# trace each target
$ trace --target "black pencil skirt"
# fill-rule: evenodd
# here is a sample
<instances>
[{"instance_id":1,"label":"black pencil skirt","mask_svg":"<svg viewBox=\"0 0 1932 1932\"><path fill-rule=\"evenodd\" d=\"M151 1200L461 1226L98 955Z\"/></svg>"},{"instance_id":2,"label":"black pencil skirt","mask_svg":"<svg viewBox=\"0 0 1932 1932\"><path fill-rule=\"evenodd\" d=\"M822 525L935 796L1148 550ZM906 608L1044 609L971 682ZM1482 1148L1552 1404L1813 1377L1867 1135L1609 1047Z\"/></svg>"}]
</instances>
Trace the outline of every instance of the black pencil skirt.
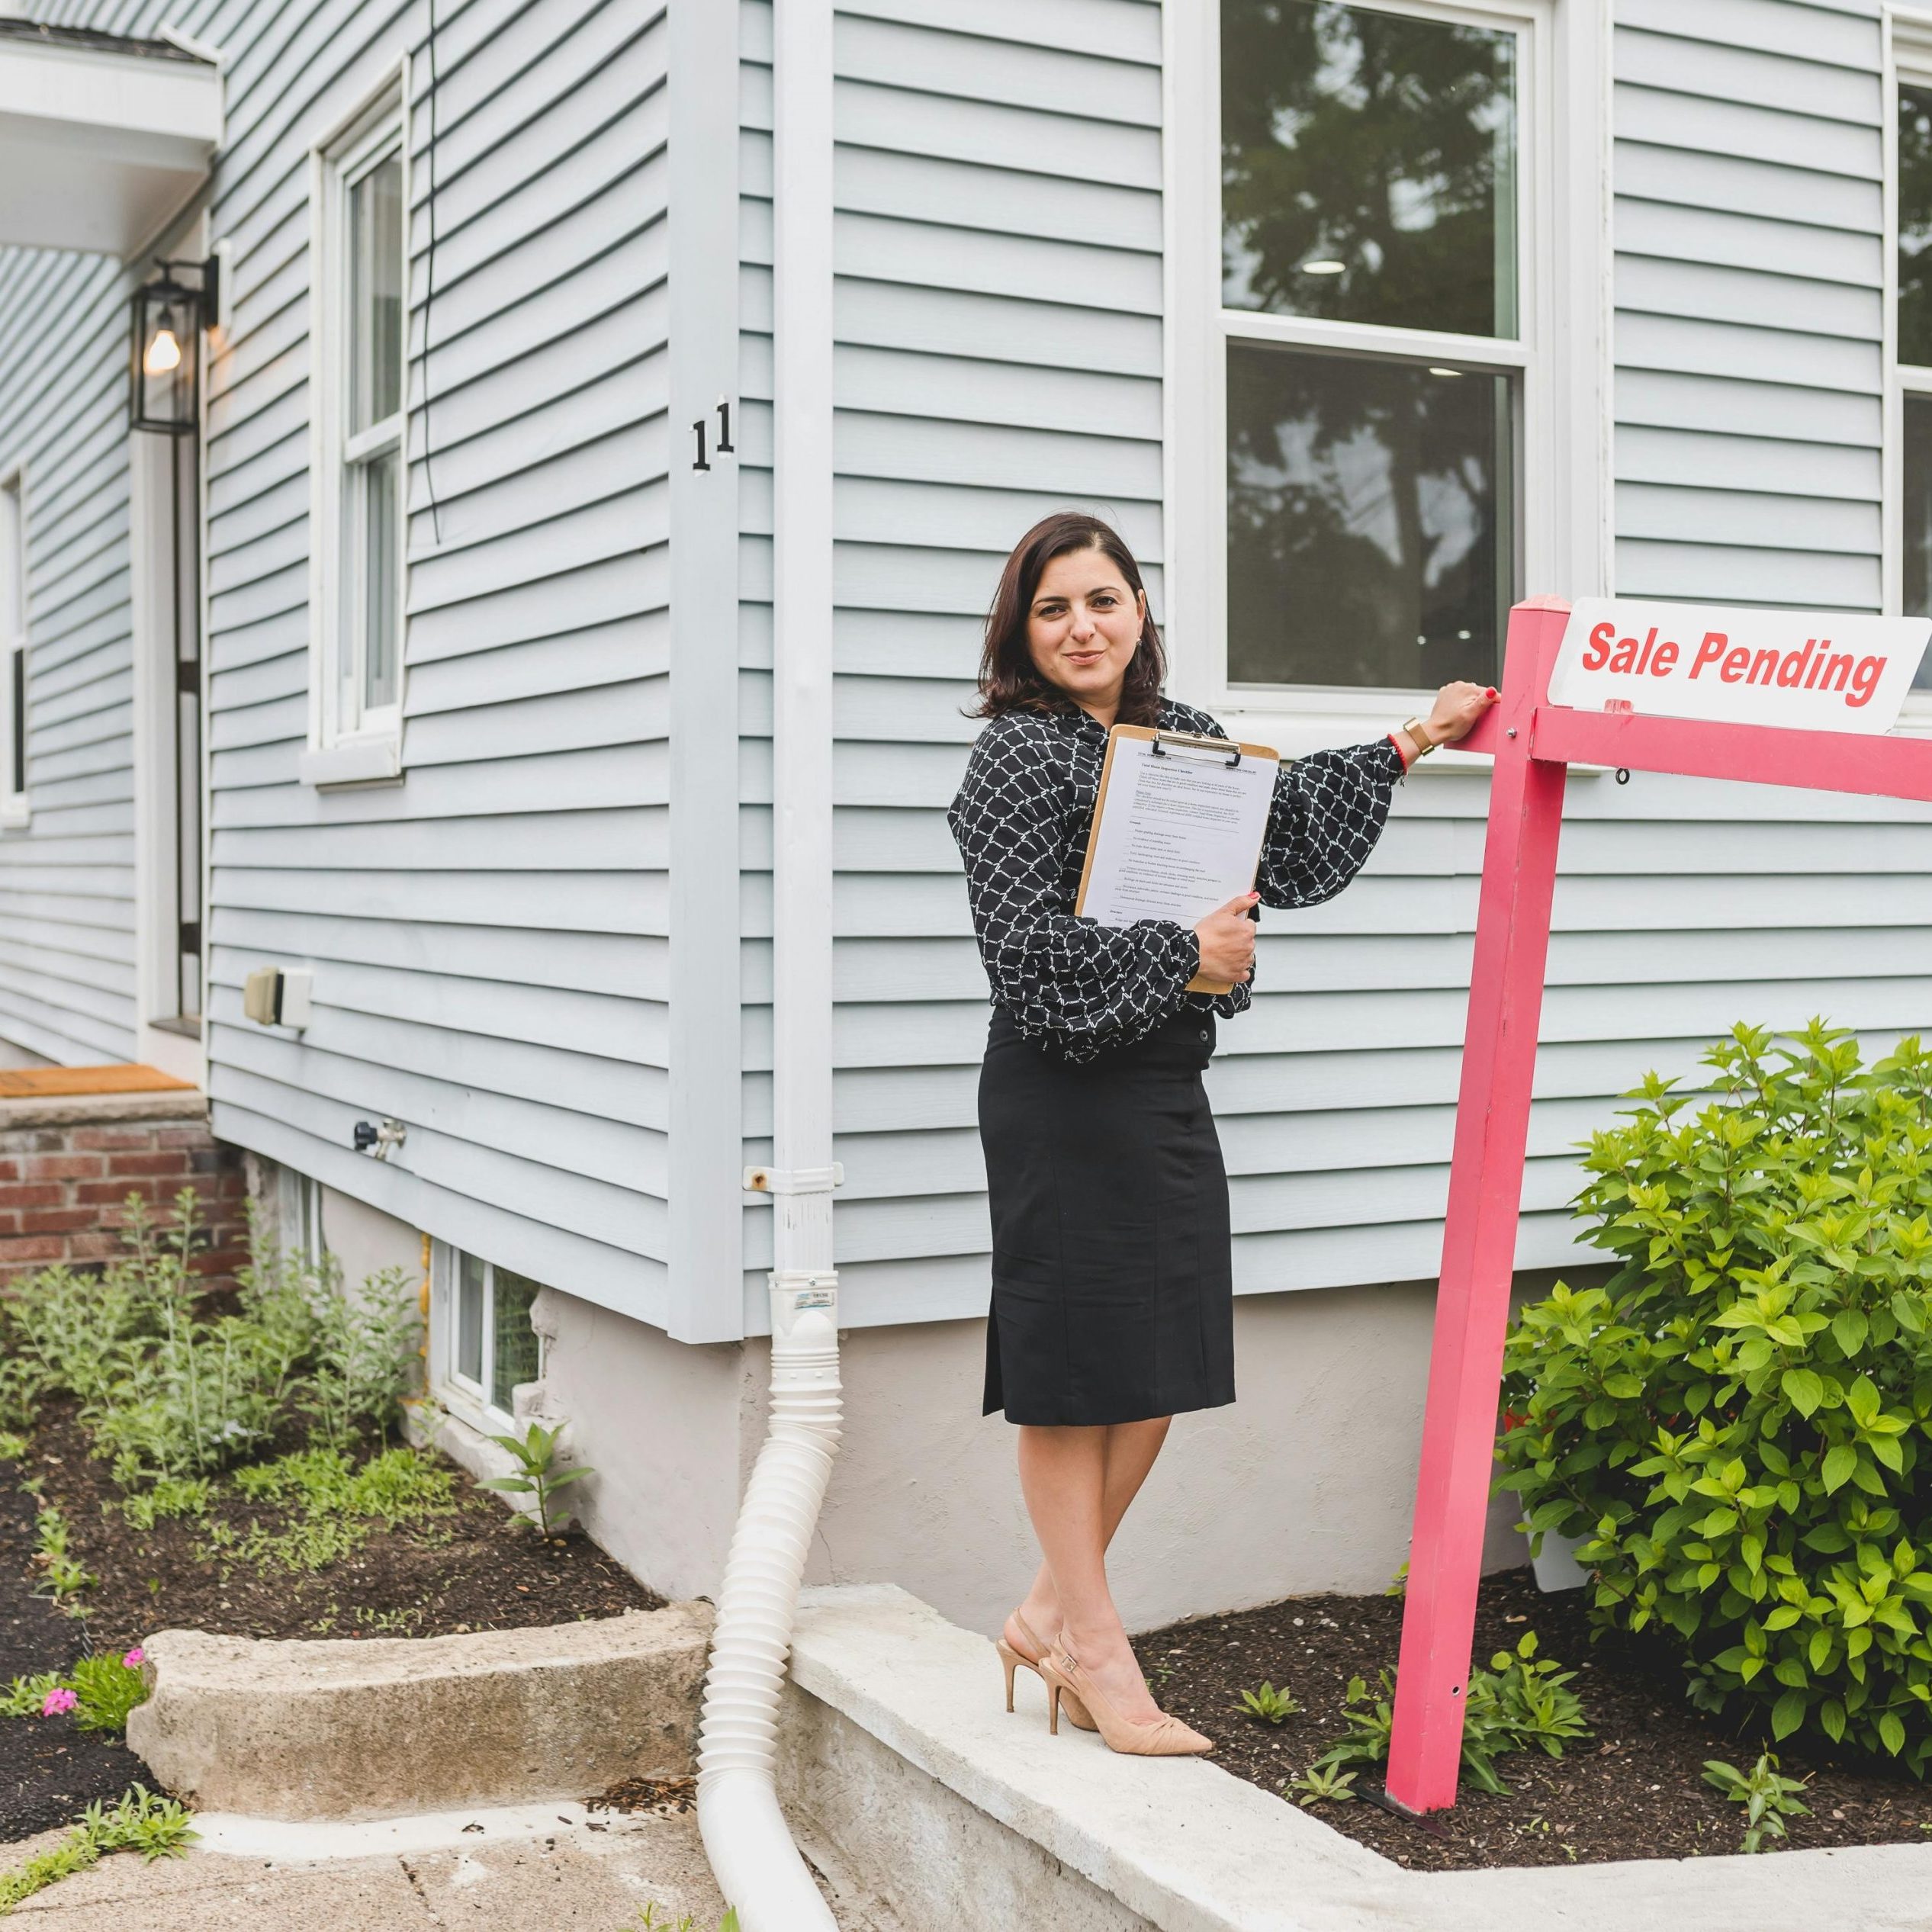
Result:
<instances>
[{"instance_id":1,"label":"black pencil skirt","mask_svg":"<svg viewBox=\"0 0 1932 1932\"><path fill-rule=\"evenodd\" d=\"M992 1228L992 1282L983 1410L1027 1425L1101 1425L1134 1421L1227 1404L1234 1400L1229 1204L1225 1168L1201 1076L1214 1050L1214 1017L1186 1011L1141 1040L1081 1065L1069 1064L1022 1038L1007 1015L994 1013L978 1097Z\"/></svg>"}]
</instances>

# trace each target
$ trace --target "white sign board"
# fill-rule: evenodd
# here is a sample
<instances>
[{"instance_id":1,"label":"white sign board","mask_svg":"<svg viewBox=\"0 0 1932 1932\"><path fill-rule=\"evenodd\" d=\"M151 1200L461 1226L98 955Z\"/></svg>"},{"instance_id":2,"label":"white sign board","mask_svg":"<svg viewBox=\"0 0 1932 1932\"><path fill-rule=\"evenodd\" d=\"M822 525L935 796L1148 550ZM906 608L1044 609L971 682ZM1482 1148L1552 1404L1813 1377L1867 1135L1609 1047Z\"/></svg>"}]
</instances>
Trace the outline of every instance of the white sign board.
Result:
<instances>
[{"instance_id":1,"label":"white sign board","mask_svg":"<svg viewBox=\"0 0 1932 1932\"><path fill-rule=\"evenodd\" d=\"M1932 619L1711 606L1625 600L1583 599L1574 606L1551 680L1549 702L1575 709L1609 709L1737 724L1879 735L1895 725L1932 635Z\"/></svg>"}]
</instances>

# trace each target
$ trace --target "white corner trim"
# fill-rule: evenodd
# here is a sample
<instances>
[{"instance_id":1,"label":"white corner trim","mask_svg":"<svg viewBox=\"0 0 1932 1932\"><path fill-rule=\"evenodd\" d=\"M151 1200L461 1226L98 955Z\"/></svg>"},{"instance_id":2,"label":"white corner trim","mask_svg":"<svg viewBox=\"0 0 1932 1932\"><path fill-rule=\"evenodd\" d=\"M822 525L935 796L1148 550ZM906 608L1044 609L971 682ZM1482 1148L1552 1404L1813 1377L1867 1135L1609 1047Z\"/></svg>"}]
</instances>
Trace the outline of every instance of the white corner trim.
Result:
<instances>
[{"instance_id":1,"label":"white corner trim","mask_svg":"<svg viewBox=\"0 0 1932 1932\"><path fill-rule=\"evenodd\" d=\"M0 799L0 830L24 830L30 825L31 814L27 794Z\"/></svg>"},{"instance_id":2,"label":"white corner trim","mask_svg":"<svg viewBox=\"0 0 1932 1932\"><path fill-rule=\"evenodd\" d=\"M377 738L347 739L333 744L307 747L298 756L298 775L302 783L317 788L397 781L403 774L400 736L386 735Z\"/></svg>"}]
</instances>

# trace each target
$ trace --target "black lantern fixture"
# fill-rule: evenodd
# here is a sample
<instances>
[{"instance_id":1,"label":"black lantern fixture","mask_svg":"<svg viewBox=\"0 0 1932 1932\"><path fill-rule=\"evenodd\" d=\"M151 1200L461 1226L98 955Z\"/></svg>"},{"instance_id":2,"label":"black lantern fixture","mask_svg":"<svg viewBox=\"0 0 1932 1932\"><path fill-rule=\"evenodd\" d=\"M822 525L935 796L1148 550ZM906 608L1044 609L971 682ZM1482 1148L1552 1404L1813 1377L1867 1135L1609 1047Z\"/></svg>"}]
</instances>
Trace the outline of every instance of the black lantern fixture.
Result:
<instances>
[{"instance_id":1,"label":"black lantern fixture","mask_svg":"<svg viewBox=\"0 0 1932 1932\"><path fill-rule=\"evenodd\" d=\"M198 331L212 323L217 295L218 259L195 263L162 262L160 277L137 288L131 302L130 428L176 436L194 432L198 423ZM189 286L177 278L177 272L185 269L198 276L198 285Z\"/></svg>"}]
</instances>

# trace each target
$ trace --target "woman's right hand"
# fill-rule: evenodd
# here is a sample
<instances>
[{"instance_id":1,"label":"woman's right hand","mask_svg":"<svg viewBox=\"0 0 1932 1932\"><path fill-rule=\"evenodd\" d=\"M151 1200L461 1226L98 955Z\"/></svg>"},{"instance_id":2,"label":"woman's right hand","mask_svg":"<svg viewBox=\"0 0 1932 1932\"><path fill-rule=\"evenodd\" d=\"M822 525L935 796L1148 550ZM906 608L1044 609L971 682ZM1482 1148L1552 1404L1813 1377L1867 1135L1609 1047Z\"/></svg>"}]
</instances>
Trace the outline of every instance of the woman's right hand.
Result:
<instances>
[{"instance_id":1,"label":"woman's right hand","mask_svg":"<svg viewBox=\"0 0 1932 1932\"><path fill-rule=\"evenodd\" d=\"M1217 984L1240 984L1251 976L1254 960L1256 927L1249 911L1259 902L1258 892L1240 894L1194 927L1199 947L1198 976Z\"/></svg>"}]
</instances>

